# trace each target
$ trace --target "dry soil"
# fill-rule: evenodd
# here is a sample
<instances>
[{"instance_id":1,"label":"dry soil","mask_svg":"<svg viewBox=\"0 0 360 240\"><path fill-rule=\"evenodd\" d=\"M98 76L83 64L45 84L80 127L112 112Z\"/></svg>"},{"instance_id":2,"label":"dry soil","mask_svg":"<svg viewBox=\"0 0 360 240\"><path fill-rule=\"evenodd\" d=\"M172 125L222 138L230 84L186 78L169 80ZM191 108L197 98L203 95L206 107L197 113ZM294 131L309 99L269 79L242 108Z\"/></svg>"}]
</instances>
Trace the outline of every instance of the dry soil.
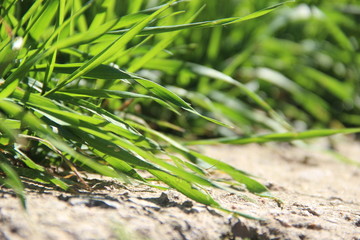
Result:
<instances>
[{"instance_id":1,"label":"dry soil","mask_svg":"<svg viewBox=\"0 0 360 240\"><path fill-rule=\"evenodd\" d=\"M360 240L360 168L340 161L326 151L334 148L342 154L360 163L360 142L341 137L335 139L335 145L326 140L308 145L312 147L295 147L288 144L276 144L236 146L204 146L199 149L208 155L222 160L259 177L259 181L267 185L274 195L283 201L282 205L271 199L258 197L244 192L243 195L251 199L223 191L211 190L212 196L225 207L249 214L264 219L260 221L237 218L217 210L195 203L173 190L163 191L142 185L127 185L110 179L94 176L88 177L89 185L95 190L91 192L83 191L77 194L71 194L55 190L49 187L39 186L27 181L27 212L23 211L13 193L8 189L0 186L0 239L45 239L68 240L113 239L160 239L164 240L177 239L211 240L224 239L282 239L301 240L305 239L328 240L344 239L353 240ZM222 175L218 172L213 172L217 177Z\"/></svg>"}]
</instances>

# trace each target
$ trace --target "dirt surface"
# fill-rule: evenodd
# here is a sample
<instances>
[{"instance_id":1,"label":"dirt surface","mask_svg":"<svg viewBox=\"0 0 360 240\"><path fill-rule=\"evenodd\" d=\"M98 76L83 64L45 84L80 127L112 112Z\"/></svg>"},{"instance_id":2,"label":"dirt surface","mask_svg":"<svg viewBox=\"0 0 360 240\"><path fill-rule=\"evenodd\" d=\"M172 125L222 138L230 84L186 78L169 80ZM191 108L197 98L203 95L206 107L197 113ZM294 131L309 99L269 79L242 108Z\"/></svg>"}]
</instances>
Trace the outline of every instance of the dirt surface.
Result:
<instances>
[{"instance_id":1,"label":"dirt surface","mask_svg":"<svg viewBox=\"0 0 360 240\"><path fill-rule=\"evenodd\" d=\"M260 181L267 185L274 195L283 201L282 205L271 199L257 197L244 192L244 196L249 196L250 200L235 194L211 190L213 195L223 206L264 219L260 221L238 218L193 202L175 191L163 191L141 185L126 185L109 179L96 177L88 182L96 190L74 194L60 192L50 188L28 184L28 192L27 199L28 209L27 213L22 210L18 201L8 189L0 188L0 239L56 239L60 240L73 239L89 240L94 239L160 239L164 240L177 239L213 240L218 239L289 239L293 240L312 239L320 240L339 239L360 240L360 168L340 162L331 155L319 149L326 149L330 147L329 142L324 140L310 148L294 147L284 144L233 146L206 146L199 149L208 155L222 160L259 177ZM339 152L360 163L360 143L340 137L336 139L335 147Z\"/></svg>"}]
</instances>

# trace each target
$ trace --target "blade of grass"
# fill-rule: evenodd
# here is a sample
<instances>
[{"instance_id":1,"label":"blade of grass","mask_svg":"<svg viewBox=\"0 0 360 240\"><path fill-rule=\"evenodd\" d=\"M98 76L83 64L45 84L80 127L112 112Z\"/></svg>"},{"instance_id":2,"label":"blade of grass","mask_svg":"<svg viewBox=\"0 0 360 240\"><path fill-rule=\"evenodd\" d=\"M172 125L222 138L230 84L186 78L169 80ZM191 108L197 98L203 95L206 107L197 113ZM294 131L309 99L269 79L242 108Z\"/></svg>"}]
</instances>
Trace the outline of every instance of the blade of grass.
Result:
<instances>
[{"instance_id":1,"label":"blade of grass","mask_svg":"<svg viewBox=\"0 0 360 240\"><path fill-rule=\"evenodd\" d=\"M90 78L109 79L132 79L136 77L122 70L108 65L100 64L84 74L80 77ZM53 72L57 73L70 74L71 74L83 65L83 63L72 63L68 64L54 64ZM44 64L40 64L42 65L35 65L31 70L31 71L38 72L44 72L47 68L48 67Z\"/></svg>"},{"instance_id":2,"label":"blade of grass","mask_svg":"<svg viewBox=\"0 0 360 240\"><path fill-rule=\"evenodd\" d=\"M21 171L20 172L22 176L26 176L31 178L37 181L40 181L47 184L52 183L56 186L57 186L66 191L70 189L70 187L67 183L56 177L51 175L46 172L44 167L38 164L37 164L25 154L21 151L18 149L16 149L16 153L17 152L19 157L26 165L28 167L32 169L32 171L29 169L27 172L25 169ZM27 175L23 175L25 172L29 174ZM18 168L17 171L19 170Z\"/></svg>"},{"instance_id":3,"label":"blade of grass","mask_svg":"<svg viewBox=\"0 0 360 240\"><path fill-rule=\"evenodd\" d=\"M228 164L223 162L204 155L194 151L190 151L190 154L202 160L218 169L223 171L230 175L233 179L245 185L247 189L251 192L259 195L268 197L272 197L271 194L267 188L263 185L257 181L249 177L249 174L235 168Z\"/></svg>"},{"instance_id":4,"label":"blade of grass","mask_svg":"<svg viewBox=\"0 0 360 240\"><path fill-rule=\"evenodd\" d=\"M6 174L7 178L5 179L0 179L0 182L4 184L13 189L16 194L19 198L22 206L25 210L26 208L26 198L23 184L21 180L15 170L9 165L5 163L6 159L2 154L0 151L0 161L1 159L0 165L0 169Z\"/></svg>"},{"instance_id":5,"label":"blade of grass","mask_svg":"<svg viewBox=\"0 0 360 240\"><path fill-rule=\"evenodd\" d=\"M269 134L251 137L239 137L223 138L192 141L185 142L186 145L213 144L241 144L258 143L262 143L276 141L287 141L300 140L312 138L324 137L333 135L338 134L347 134L356 133L360 132L360 128L348 128L344 129L324 129L310 130L302 132L292 132Z\"/></svg>"},{"instance_id":6,"label":"blade of grass","mask_svg":"<svg viewBox=\"0 0 360 240\"><path fill-rule=\"evenodd\" d=\"M38 42L43 35L45 31L50 25L52 21L52 19L56 17L57 10L59 7L59 1L48 1L49 4L42 6L41 10L43 10L40 15L33 23L29 32L32 37Z\"/></svg>"},{"instance_id":7,"label":"blade of grass","mask_svg":"<svg viewBox=\"0 0 360 240\"><path fill-rule=\"evenodd\" d=\"M250 14L246 16L242 17L236 17L226 18L208 21L199 22L169 26L165 26L147 27L140 33L144 35L153 34L157 34L166 32L177 31L186 29L197 28L205 28L225 25L238 23L244 21L256 18L262 16L271 12L277 8L285 4L287 4L296 1L287 1L282 3L274 5ZM112 31L111 34L120 34L124 32L129 31L125 29L125 30Z\"/></svg>"}]
</instances>

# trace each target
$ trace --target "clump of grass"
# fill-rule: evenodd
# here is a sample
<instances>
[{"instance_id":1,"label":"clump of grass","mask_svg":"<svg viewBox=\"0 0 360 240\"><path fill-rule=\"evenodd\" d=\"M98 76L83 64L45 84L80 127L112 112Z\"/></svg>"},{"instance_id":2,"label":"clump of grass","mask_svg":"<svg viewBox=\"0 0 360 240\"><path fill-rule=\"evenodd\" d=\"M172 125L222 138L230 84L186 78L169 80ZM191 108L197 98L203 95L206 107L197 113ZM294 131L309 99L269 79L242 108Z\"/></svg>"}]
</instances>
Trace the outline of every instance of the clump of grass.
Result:
<instances>
[{"instance_id":1,"label":"clump of grass","mask_svg":"<svg viewBox=\"0 0 360 240\"><path fill-rule=\"evenodd\" d=\"M183 88L176 92L189 99L205 113L212 114L234 126L234 131L227 131L222 128L217 128L213 131L204 131L204 125L211 125L203 121L197 124L194 131L205 137L235 137L240 134L251 135L258 129L266 129L270 132L287 131L283 127L263 113L267 111L259 102L247 96L242 88L235 87L238 81L256 93L272 108L286 116L287 120L296 123L294 127L300 131L313 128L328 127L332 128L359 127L358 85L360 77L358 55L360 31L357 27L359 5L345 0L336 2L320 1L313 2L305 1L298 1L290 7L284 7L271 14L249 21L245 24L184 32L184 39L178 41L193 43L173 52L175 56L161 55L145 67L161 70L174 78L166 80L166 84ZM260 1L253 2L243 1L239 2L231 1L224 7L221 2L209 1L207 11L200 13L199 18L214 17L221 15L240 15L265 6L269 1ZM184 64L184 60L191 63ZM199 81L198 74L202 76Z\"/></svg>"},{"instance_id":2,"label":"clump of grass","mask_svg":"<svg viewBox=\"0 0 360 240\"><path fill-rule=\"evenodd\" d=\"M210 180L203 166L211 165L227 174L235 181L254 194L271 197L268 189L245 172L188 148L167 133L188 131L204 136L209 129L205 127L198 132L198 126L205 121L215 129L239 129L247 122L246 128L250 129L251 120L257 120L277 131L292 131L291 125L262 97L234 78L229 70L222 72L213 68L171 57L181 53L181 47L194 29L214 27L208 54L210 60L215 62L215 56L220 53L219 40L223 25L230 25L264 16L283 5L284 3L242 14L237 17L210 18L203 21L198 20L204 8L200 1L186 2L169 1L163 5L143 7L147 4L141 1L126 1L126 8L116 0L102 1L90 1L83 5L81 0L65 1L35 1L31 3L15 1L5 1L1 7L0 48L0 159L5 178L4 183L13 188L24 198L20 177L27 177L46 184L53 184L64 190L70 190L75 183L60 176L72 171L84 187L89 187L77 171L84 170L128 181L138 181L154 185L153 181L162 182L198 202L224 210L203 188L210 187L229 190L230 185L217 180ZM355 132L359 129L320 132L277 134L264 138L268 140L288 140L326 135L342 132ZM233 88L236 93L251 100L267 114L257 116L248 105L239 104L233 109L228 104L232 102L239 103L238 96L221 90L224 85ZM195 90L191 91L187 87L193 76L202 77ZM179 78L169 77L175 81L171 87L162 76L176 74ZM211 87L213 91L206 87L212 77L222 82ZM65 170L54 175L49 169L55 166ZM146 170L153 178L145 178L138 170ZM215 143L239 143L234 140L216 140ZM186 98L202 108L195 108L182 98ZM246 114L239 123L239 114ZM181 154L185 160L179 159L175 154ZM169 54L168 49L173 49L174 55ZM180 124L191 120L191 124ZM251 139L247 142L255 142L259 140ZM238 212L241 216L252 217ZM158 153L168 157L159 157Z\"/></svg>"}]
</instances>

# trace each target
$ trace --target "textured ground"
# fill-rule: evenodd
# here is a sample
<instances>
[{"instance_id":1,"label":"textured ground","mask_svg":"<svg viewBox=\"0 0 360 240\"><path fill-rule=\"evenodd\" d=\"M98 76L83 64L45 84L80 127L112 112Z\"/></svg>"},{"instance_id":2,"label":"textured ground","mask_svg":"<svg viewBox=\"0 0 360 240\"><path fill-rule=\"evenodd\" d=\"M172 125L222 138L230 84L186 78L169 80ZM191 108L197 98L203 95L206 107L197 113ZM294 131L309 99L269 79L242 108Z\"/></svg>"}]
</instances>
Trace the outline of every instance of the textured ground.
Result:
<instances>
[{"instance_id":1,"label":"textured ground","mask_svg":"<svg viewBox=\"0 0 360 240\"><path fill-rule=\"evenodd\" d=\"M95 177L89 184L97 190L74 195L43 187L28 187L28 213L22 211L17 200L8 189L0 188L0 239L77 239L81 240L100 239L192 239L196 240L229 239L314 239L318 240L339 239L360 240L360 167L342 163L323 151L331 146L326 141L322 141L311 148L293 147L283 144L202 147L200 150L210 156L220 159L260 177L260 181L267 185L275 196L279 197L284 202L280 207L275 201L249 195L254 201L245 200L237 195L213 190L213 195L223 206L266 219L262 221L254 221L241 218L239 219L196 203L173 191L162 191L145 186L125 185L108 179ZM335 147L344 155L360 163L360 143L341 137L336 139Z\"/></svg>"}]
</instances>

